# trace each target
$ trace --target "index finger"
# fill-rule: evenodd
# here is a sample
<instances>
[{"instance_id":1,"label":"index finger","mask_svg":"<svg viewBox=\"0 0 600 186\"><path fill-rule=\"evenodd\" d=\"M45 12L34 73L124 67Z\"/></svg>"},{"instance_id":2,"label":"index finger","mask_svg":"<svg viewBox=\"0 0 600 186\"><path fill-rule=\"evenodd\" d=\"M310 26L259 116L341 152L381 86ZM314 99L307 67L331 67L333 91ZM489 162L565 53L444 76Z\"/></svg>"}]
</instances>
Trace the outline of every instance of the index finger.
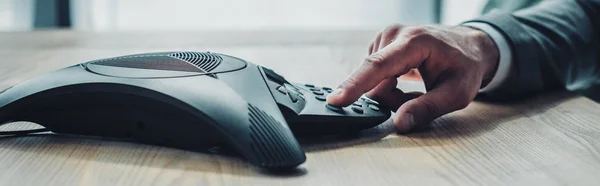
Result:
<instances>
[{"instance_id":1,"label":"index finger","mask_svg":"<svg viewBox=\"0 0 600 186\"><path fill-rule=\"evenodd\" d=\"M358 99L365 93L374 88L385 79L406 73L411 69L417 67L424 59L411 47L404 44L406 43L395 42L370 55L363 62L338 88L327 97L328 104L339 106L345 106L349 105Z\"/></svg>"}]
</instances>

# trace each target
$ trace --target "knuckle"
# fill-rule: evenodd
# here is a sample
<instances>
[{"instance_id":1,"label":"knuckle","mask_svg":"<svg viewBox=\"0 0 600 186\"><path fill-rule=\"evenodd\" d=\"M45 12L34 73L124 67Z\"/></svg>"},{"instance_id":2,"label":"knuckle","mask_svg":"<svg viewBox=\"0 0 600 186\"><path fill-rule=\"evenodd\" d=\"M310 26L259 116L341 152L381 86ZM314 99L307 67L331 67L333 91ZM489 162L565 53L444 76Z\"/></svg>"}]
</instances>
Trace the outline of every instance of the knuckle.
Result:
<instances>
[{"instance_id":1,"label":"knuckle","mask_svg":"<svg viewBox=\"0 0 600 186\"><path fill-rule=\"evenodd\" d=\"M386 27L385 30L393 30L402 28L403 26L402 24L394 23L395 24L391 24Z\"/></svg>"},{"instance_id":2,"label":"knuckle","mask_svg":"<svg viewBox=\"0 0 600 186\"><path fill-rule=\"evenodd\" d=\"M367 68L370 68L379 69L385 66L386 60L385 60L383 55L378 53L374 53L365 58L365 59L363 63Z\"/></svg>"},{"instance_id":3,"label":"knuckle","mask_svg":"<svg viewBox=\"0 0 600 186\"><path fill-rule=\"evenodd\" d=\"M408 43L413 43L418 42L429 41L433 39L434 38L432 34L429 31L429 30L423 27L414 27L406 30L404 33L408 39Z\"/></svg>"},{"instance_id":4,"label":"knuckle","mask_svg":"<svg viewBox=\"0 0 600 186\"><path fill-rule=\"evenodd\" d=\"M398 33L401 29L404 26L400 24L392 24L384 28L383 33L385 33L389 35L389 34Z\"/></svg>"},{"instance_id":5,"label":"knuckle","mask_svg":"<svg viewBox=\"0 0 600 186\"><path fill-rule=\"evenodd\" d=\"M420 26L413 26L415 27L410 27L404 30L404 31L407 35L412 36L428 35L429 33L428 29L424 27Z\"/></svg>"}]
</instances>

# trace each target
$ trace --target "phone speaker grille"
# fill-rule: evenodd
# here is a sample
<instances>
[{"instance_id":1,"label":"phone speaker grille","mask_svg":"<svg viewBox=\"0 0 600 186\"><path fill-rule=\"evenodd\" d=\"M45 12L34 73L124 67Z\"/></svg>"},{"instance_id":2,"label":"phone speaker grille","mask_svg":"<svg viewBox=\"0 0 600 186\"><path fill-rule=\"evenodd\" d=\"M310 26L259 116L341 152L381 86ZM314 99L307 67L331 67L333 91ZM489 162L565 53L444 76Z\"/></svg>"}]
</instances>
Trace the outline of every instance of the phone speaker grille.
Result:
<instances>
[{"instance_id":1,"label":"phone speaker grille","mask_svg":"<svg viewBox=\"0 0 600 186\"><path fill-rule=\"evenodd\" d=\"M295 166L305 161L305 157L304 153L299 145L296 141L292 133L270 115L256 107L248 104L250 123L250 136L252 140L251 148L257 154L257 159L261 165L268 167L288 167Z\"/></svg>"},{"instance_id":2,"label":"phone speaker grille","mask_svg":"<svg viewBox=\"0 0 600 186\"><path fill-rule=\"evenodd\" d=\"M206 72L210 72L212 71L222 63L223 59L222 57L216 54L209 53L203 52L180 52L176 53L173 53L168 56L173 57L190 63L194 65L198 68Z\"/></svg>"},{"instance_id":3,"label":"phone speaker grille","mask_svg":"<svg viewBox=\"0 0 600 186\"><path fill-rule=\"evenodd\" d=\"M130 56L125 56L106 59L93 62L93 64L107 66L121 67L130 68L143 69L160 70L179 71L196 72L201 73L205 73L203 70L198 68L194 65L184 61L163 55L132 55Z\"/></svg>"}]
</instances>

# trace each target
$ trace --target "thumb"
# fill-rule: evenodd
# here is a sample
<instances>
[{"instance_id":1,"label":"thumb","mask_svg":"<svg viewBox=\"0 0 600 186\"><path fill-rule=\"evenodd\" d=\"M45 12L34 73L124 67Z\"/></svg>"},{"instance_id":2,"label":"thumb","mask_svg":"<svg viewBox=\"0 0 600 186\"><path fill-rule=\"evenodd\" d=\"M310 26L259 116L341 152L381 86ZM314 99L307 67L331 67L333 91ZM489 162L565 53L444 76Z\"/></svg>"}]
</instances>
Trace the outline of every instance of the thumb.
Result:
<instances>
[{"instance_id":1,"label":"thumb","mask_svg":"<svg viewBox=\"0 0 600 186\"><path fill-rule=\"evenodd\" d=\"M434 119L446 114L466 107L470 102L467 96L463 96L456 91L453 91L451 83L446 83L430 91L423 95L408 101L398 108L398 109L393 117L394 124L398 132L408 132L415 128L429 125Z\"/></svg>"}]
</instances>

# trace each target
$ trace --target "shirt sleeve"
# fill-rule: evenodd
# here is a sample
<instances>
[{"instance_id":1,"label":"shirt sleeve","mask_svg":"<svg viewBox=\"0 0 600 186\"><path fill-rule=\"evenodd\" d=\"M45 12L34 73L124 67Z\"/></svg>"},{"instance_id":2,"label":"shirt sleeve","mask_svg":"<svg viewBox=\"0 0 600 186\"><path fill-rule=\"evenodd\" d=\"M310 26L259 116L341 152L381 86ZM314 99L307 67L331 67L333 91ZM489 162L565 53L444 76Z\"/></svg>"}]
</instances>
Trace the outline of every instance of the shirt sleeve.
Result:
<instances>
[{"instance_id":1,"label":"shirt sleeve","mask_svg":"<svg viewBox=\"0 0 600 186\"><path fill-rule=\"evenodd\" d=\"M485 23L477 22L468 22L461 25L468 26L482 31L486 33L494 42L498 48L499 52L499 58L498 67L491 81L484 87L479 90L480 93L485 93L490 92L501 86L502 83L507 79L512 61L512 52L506 39L500 32L493 27Z\"/></svg>"}]
</instances>

